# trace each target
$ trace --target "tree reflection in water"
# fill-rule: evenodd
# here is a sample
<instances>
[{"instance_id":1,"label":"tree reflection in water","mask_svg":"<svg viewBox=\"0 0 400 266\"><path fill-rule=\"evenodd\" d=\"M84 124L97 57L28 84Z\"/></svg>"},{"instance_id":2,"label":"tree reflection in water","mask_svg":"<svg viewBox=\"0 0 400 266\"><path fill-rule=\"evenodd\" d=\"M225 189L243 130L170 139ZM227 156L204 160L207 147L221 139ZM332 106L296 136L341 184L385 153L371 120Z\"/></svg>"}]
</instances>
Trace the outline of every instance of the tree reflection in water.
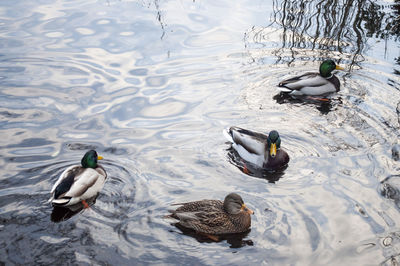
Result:
<instances>
[{"instance_id":1,"label":"tree reflection in water","mask_svg":"<svg viewBox=\"0 0 400 266\"><path fill-rule=\"evenodd\" d=\"M317 1L301 0L294 1L282 0L273 0L273 13L270 24L265 27L254 27L245 34L245 46L250 49L252 45L265 47L271 43L271 35L279 34L279 40L276 40L275 47L271 52L276 58L276 63L285 63L289 65L297 59L308 60L320 60L324 58L347 58L350 70L364 60L368 46L367 42L370 37L379 38L386 41L391 37L397 41L400 37L400 0L395 0L393 5L384 5L369 1L359 0L355 1L351 0L321 0ZM262 60L262 56L251 57L253 61Z\"/></svg>"}]
</instances>

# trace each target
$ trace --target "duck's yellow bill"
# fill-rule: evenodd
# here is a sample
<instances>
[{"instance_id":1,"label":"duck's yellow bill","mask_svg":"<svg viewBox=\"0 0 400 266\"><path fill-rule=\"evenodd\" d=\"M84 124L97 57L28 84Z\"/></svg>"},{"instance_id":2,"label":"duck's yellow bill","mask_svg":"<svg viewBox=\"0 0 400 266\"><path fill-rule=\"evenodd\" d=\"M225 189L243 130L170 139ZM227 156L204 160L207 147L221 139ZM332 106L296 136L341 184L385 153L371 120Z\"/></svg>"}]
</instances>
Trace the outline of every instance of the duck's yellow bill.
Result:
<instances>
[{"instance_id":1,"label":"duck's yellow bill","mask_svg":"<svg viewBox=\"0 0 400 266\"><path fill-rule=\"evenodd\" d=\"M276 145L276 143L272 143L270 149L270 153L271 157L275 157L277 152Z\"/></svg>"},{"instance_id":2,"label":"duck's yellow bill","mask_svg":"<svg viewBox=\"0 0 400 266\"><path fill-rule=\"evenodd\" d=\"M334 69L339 70L345 70L343 67L336 65L336 68Z\"/></svg>"},{"instance_id":3,"label":"duck's yellow bill","mask_svg":"<svg viewBox=\"0 0 400 266\"><path fill-rule=\"evenodd\" d=\"M250 210L252 209L247 208L245 204L242 204L241 211L244 211L250 214L254 214L254 211Z\"/></svg>"},{"instance_id":4,"label":"duck's yellow bill","mask_svg":"<svg viewBox=\"0 0 400 266\"><path fill-rule=\"evenodd\" d=\"M98 160L102 160L104 158L102 156L98 156L97 158Z\"/></svg>"}]
</instances>

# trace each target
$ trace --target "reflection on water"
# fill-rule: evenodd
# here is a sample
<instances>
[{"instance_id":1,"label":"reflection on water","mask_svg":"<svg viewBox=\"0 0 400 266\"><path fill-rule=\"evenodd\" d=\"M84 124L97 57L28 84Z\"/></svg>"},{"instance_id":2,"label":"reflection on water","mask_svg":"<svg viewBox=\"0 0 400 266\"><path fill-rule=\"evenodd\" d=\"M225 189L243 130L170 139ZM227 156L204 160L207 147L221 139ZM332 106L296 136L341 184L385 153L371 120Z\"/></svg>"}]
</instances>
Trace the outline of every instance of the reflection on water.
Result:
<instances>
[{"instance_id":1,"label":"reflection on water","mask_svg":"<svg viewBox=\"0 0 400 266\"><path fill-rule=\"evenodd\" d=\"M392 154L399 139L399 1L292 1L280 0L232 2L224 1L42 1L1 1L0 108L0 165L3 174L0 178L0 264L122 264L216 264L329 265L398 264L400 243L398 196L399 163ZM209 243L188 232L178 233L162 217L171 202L189 202L195 198L221 198L229 191L237 191L255 211L250 233ZM82 150L95 149L105 156L103 165L108 174L107 182L90 209L67 212L52 208L47 202L52 185L63 170L81 159ZM260 173L227 156L226 145L220 130L233 124L262 133L273 128L279 131L292 160L283 173ZM320 60L332 57L348 70L337 74L341 82L341 91L323 102L282 98L275 87L283 78L318 69Z\"/></svg>"},{"instance_id":2,"label":"reflection on water","mask_svg":"<svg viewBox=\"0 0 400 266\"><path fill-rule=\"evenodd\" d=\"M213 243L217 242L226 241L230 246L228 247L233 248L239 248L243 247L247 245L249 246L253 246L254 245L253 241L249 239L247 240L243 239L247 237L251 230L248 230L247 232L236 234L227 234L218 236L218 240L212 239L211 239L205 235L199 234L197 233L193 230L186 228L177 223L172 224L177 228L185 235L187 235L194 238L200 243Z\"/></svg>"},{"instance_id":3,"label":"reflection on water","mask_svg":"<svg viewBox=\"0 0 400 266\"><path fill-rule=\"evenodd\" d=\"M83 203L79 203L68 207L65 207L53 206L53 210L52 210L50 218L52 222L58 222L65 221L69 219L73 216L81 212L85 207ZM91 198L86 200L87 205L90 207L91 206L95 203L97 196Z\"/></svg>"},{"instance_id":4,"label":"reflection on water","mask_svg":"<svg viewBox=\"0 0 400 266\"><path fill-rule=\"evenodd\" d=\"M400 211L400 176L396 175L394 175L386 178L382 181L381 182L381 187L380 189L381 195L389 199L393 200L395 204Z\"/></svg>"},{"instance_id":5,"label":"reflection on water","mask_svg":"<svg viewBox=\"0 0 400 266\"><path fill-rule=\"evenodd\" d=\"M359 63L365 60L366 50L370 48L368 38L374 36L385 41L385 54L388 49L387 39L391 37L398 41L400 34L398 19L400 14L398 1L392 5L367 1L356 1L348 0L338 1L334 0L324 1L312 1L298 0L294 1L280 0L273 0L273 11L270 18L271 23L267 27L257 28L252 28L251 32L246 33L246 45L250 47L255 44L260 44L268 48L272 48L272 53L276 58L276 64L285 62L289 65L298 60L320 60L324 58L335 58L342 59L346 58L351 70L355 65L359 67ZM278 33L280 37L278 42L271 41L270 37ZM260 60L264 58L256 57L254 61Z\"/></svg>"},{"instance_id":6,"label":"reflection on water","mask_svg":"<svg viewBox=\"0 0 400 266\"><path fill-rule=\"evenodd\" d=\"M325 115L329 113L330 111L335 110L335 106L342 103L341 101L341 97L335 97L329 96L329 98L315 98L307 96L299 96L293 97L285 93L281 92L272 97L278 104L284 104L288 103L289 104L306 105L315 106L316 109L320 111L321 114Z\"/></svg>"}]
</instances>

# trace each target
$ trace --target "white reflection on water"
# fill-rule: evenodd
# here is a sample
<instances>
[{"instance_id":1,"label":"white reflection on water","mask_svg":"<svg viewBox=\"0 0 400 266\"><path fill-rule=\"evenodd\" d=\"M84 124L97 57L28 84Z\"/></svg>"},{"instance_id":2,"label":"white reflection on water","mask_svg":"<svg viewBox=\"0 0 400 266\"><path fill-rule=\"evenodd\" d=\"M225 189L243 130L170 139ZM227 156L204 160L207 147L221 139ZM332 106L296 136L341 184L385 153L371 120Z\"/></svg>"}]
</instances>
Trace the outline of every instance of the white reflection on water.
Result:
<instances>
[{"instance_id":1,"label":"white reflection on water","mask_svg":"<svg viewBox=\"0 0 400 266\"><path fill-rule=\"evenodd\" d=\"M340 1L340 10L334 14L336 1L329 1L319 10L316 1L291 1L292 8L305 3L304 15L300 8L284 9L283 1L250 1L243 3L203 1L176 2L108 1L4 2L0 4L3 16L0 22L3 52L0 56L0 108L1 140L0 165L4 173L0 178L1 261L8 263L77 264L84 262L98 264L164 263L181 264L351 264L376 264L398 258L399 238L398 224L399 218L397 173L400 167L392 158L391 149L398 139L399 119L398 110L400 81L397 50L383 48L399 46L394 37L383 40L369 36L361 24L354 23L358 16L346 17L344 26L338 26L334 16L349 10L360 13L368 2L350 6ZM251 230L240 243L227 241L208 243L183 233L162 218L172 203L209 198L221 199L230 191L237 191L255 212ZM65 168L78 162L87 149L95 149L106 158L103 163L109 177L95 204L58 224L50 222L52 208L46 203L52 185ZM222 130L232 124L262 132L275 129L280 132L283 146L292 157L289 166L274 184L265 179L248 176L230 163ZM348 70L337 74L343 87L325 107L309 102L280 101L274 98L278 81L290 76L317 69L320 59L331 56ZM331 19L330 24L321 24L328 30L313 38L318 23L324 22L322 14ZM384 14L396 14L385 1ZM345 29L337 39L333 33L341 27ZM282 16L291 12L297 16Z\"/></svg>"}]
</instances>

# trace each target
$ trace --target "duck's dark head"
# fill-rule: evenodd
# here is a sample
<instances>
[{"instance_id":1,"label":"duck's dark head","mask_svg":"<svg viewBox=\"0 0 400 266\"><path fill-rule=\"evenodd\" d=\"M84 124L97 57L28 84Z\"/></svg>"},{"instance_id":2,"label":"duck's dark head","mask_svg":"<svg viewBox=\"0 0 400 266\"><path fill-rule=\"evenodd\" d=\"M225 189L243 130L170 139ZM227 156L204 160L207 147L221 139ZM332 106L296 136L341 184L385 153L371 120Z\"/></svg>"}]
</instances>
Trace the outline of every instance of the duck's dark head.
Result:
<instances>
[{"instance_id":1,"label":"duck's dark head","mask_svg":"<svg viewBox=\"0 0 400 266\"><path fill-rule=\"evenodd\" d=\"M223 206L225 211L230 214L238 214L241 212L251 214L255 213L253 211L247 208L242 199L241 196L235 193L230 193L225 197Z\"/></svg>"},{"instance_id":2,"label":"duck's dark head","mask_svg":"<svg viewBox=\"0 0 400 266\"><path fill-rule=\"evenodd\" d=\"M99 157L95 150L91 150L87 152L86 152L84 156L81 161L82 166L85 168L96 168L98 160L100 160L104 158L100 156Z\"/></svg>"},{"instance_id":3,"label":"duck's dark head","mask_svg":"<svg viewBox=\"0 0 400 266\"><path fill-rule=\"evenodd\" d=\"M321 76L326 78L330 76L333 70L343 70L343 68L335 64L336 63L332 60L326 60L321 63L319 70Z\"/></svg>"},{"instance_id":4,"label":"duck's dark head","mask_svg":"<svg viewBox=\"0 0 400 266\"><path fill-rule=\"evenodd\" d=\"M279 134L276 130L272 130L269 134L268 136L267 143L268 154L273 158L276 156L278 150L280 149L281 141Z\"/></svg>"}]
</instances>

